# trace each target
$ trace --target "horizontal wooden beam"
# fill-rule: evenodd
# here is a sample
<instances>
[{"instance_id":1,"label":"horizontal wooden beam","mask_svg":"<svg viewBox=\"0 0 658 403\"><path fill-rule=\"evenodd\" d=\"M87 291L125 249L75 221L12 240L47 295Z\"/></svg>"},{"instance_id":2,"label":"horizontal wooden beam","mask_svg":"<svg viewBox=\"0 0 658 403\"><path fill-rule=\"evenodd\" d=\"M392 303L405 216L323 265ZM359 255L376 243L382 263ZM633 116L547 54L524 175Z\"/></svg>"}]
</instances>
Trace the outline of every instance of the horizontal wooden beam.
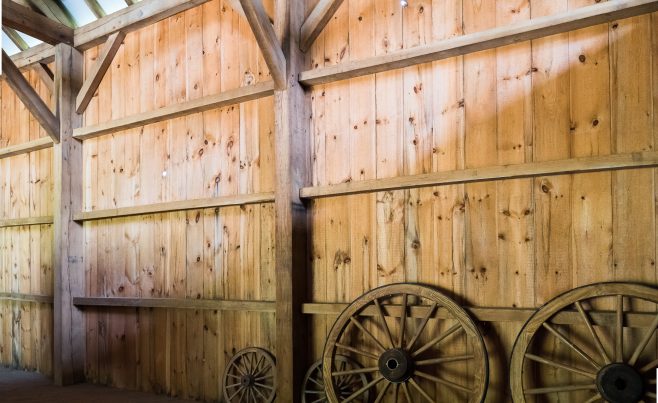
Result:
<instances>
[{"instance_id":1,"label":"horizontal wooden beam","mask_svg":"<svg viewBox=\"0 0 658 403\"><path fill-rule=\"evenodd\" d=\"M23 226L46 225L53 224L54 220L52 216L45 216L41 217L14 218L3 219L5 218L0 218L0 228L16 227Z\"/></svg>"},{"instance_id":2,"label":"horizontal wooden beam","mask_svg":"<svg viewBox=\"0 0 658 403\"><path fill-rule=\"evenodd\" d=\"M535 313L537 309L527 308L472 307L463 307L477 320L483 322L525 322ZM313 315L322 315L339 316L348 305L343 303L305 303L302 309L304 314ZM648 327L656 317L656 312L625 312L625 325L629 327ZM582 324L582 318L577 310L567 310L557 314L551 319L552 323L565 325ZM616 322L616 313L612 311L588 311L593 324L601 326L613 326ZM407 314L415 318L424 318L430 306L410 306ZM402 312L401 305L385 306L384 312L386 316L400 317ZM453 317L446 309L442 308L437 310L433 317L439 319L448 319ZM359 313L363 316L375 316L379 314L374 306L370 306Z\"/></svg>"},{"instance_id":3,"label":"horizontal wooden beam","mask_svg":"<svg viewBox=\"0 0 658 403\"><path fill-rule=\"evenodd\" d=\"M301 28L300 41L299 47L304 53L308 50L334 15L344 0L320 0L304 22Z\"/></svg>"},{"instance_id":4,"label":"horizontal wooden beam","mask_svg":"<svg viewBox=\"0 0 658 403\"><path fill-rule=\"evenodd\" d=\"M277 37L273 27L265 10L261 0L240 0L241 6L247 20L253 32L277 89L285 88L287 72L286 59L282 50L281 44Z\"/></svg>"},{"instance_id":5,"label":"horizontal wooden beam","mask_svg":"<svg viewBox=\"0 0 658 403\"><path fill-rule=\"evenodd\" d=\"M11 58L14 63L19 69L28 68L37 63L42 63L47 64L54 61L55 49L54 47L45 43L40 44L11 56Z\"/></svg>"},{"instance_id":6,"label":"horizontal wooden beam","mask_svg":"<svg viewBox=\"0 0 658 403\"><path fill-rule=\"evenodd\" d=\"M53 113L48 106L25 78L3 49L2 54L2 59L3 73L8 83L14 92L44 129L54 142L59 142L60 133L59 128L59 120Z\"/></svg>"},{"instance_id":7,"label":"horizontal wooden beam","mask_svg":"<svg viewBox=\"0 0 658 403\"><path fill-rule=\"evenodd\" d=\"M2 21L3 25L17 30L49 44L54 45L61 43L72 45L74 41L74 30L61 23L55 21L11 0L4 0L2 3Z\"/></svg>"},{"instance_id":8,"label":"horizontal wooden beam","mask_svg":"<svg viewBox=\"0 0 658 403\"><path fill-rule=\"evenodd\" d=\"M47 137L43 137L32 141L21 144L11 146L3 148L0 148L0 159L6 158L31 152L53 147L53 142L51 138Z\"/></svg>"},{"instance_id":9,"label":"horizontal wooden beam","mask_svg":"<svg viewBox=\"0 0 658 403\"><path fill-rule=\"evenodd\" d=\"M252 204L269 203L274 202L274 192L260 193L240 195L228 196L213 198L178 201L138 206L83 212L74 215L74 221L88 221L124 217L180 211L203 209L245 205Z\"/></svg>"},{"instance_id":10,"label":"horizontal wooden beam","mask_svg":"<svg viewBox=\"0 0 658 403\"><path fill-rule=\"evenodd\" d=\"M74 130L74 137L79 140L84 140L119 131L125 130L179 117L249 101L274 95L274 86L272 81L265 82L230 90L214 95L208 96L147 112L134 115L93 126L83 127Z\"/></svg>"},{"instance_id":11,"label":"horizontal wooden beam","mask_svg":"<svg viewBox=\"0 0 658 403\"><path fill-rule=\"evenodd\" d=\"M557 34L629 17L658 11L658 0L618 0L604 2L554 15L532 19L515 24L452 38L429 45L416 47L379 56L337 64L332 66L301 72L299 81L306 86L323 84L439 60Z\"/></svg>"},{"instance_id":12,"label":"horizontal wooden beam","mask_svg":"<svg viewBox=\"0 0 658 403\"><path fill-rule=\"evenodd\" d=\"M658 152L637 152L639 153L620 154L605 156L586 157L570 159L496 166L413 175L390 178L348 182L334 185L311 187L300 189L300 198L311 199L377 192L426 187L451 185L467 183L560 175L640 168L658 167Z\"/></svg>"},{"instance_id":13,"label":"horizontal wooden beam","mask_svg":"<svg viewBox=\"0 0 658 403\"><path fill-rule=\"evenodd\" d=\"M127 34L141 28L155 23L174 15L203 4L210 0L143 0L127 7L76 29L74 37L74 46L80 50L85 50L105 42L109 36L119 31L123 31Z\"/></svg>"},{"instance_id":14,"label":"horizontal wooden beam","mask_svg":"<svg viewBox=\"0 0 658 403\"><path fill-rule=\"evenodd\" d=\"M216 310L227 311L262 312L275 312L275 303L271 301L218 300L206 299L185 299L163 298L130 298L108 297L73 297L73 305L80 307L114 307L137 308L159 308L182 309Z\"/></svg>"},{"instance_id":15,"label":"horizontal wooden beam","mask_svg":"<svg viewBox=\"0 0 658 403\"><path fill-rule=\"evenodd\" d=\"M28 294L12 293L4 293L0 292L0 301L5 301L28 302L33 302L51 304L53 303L53 296L37 295Z\"/></svg>"},{"instance_id":16,"label":"horizontal wooden beam","mask_svg":"<svg viewBox=\"0 0 658 403\"><path fill-rule=\"evenodd\" d=\"M86 109L103 79L122 43L126 34L120 31L111 35L107 40L97 60L85 81L76 99L76 112L81 115Z\"/></svg>"}]
</instances>

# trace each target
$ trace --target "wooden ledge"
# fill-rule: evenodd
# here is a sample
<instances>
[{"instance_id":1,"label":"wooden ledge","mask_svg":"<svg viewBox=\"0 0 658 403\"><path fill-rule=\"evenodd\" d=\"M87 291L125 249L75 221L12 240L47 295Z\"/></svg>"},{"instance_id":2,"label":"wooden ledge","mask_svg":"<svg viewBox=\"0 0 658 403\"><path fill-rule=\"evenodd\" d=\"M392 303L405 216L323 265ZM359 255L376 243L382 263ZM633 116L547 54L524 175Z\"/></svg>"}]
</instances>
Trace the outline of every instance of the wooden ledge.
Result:
<instances>
[{"instance_id":1,"label":"wooden ledge","mask_svg":"<svg viewBox=\"0 0 658 403\"><path fill-rule=\"evenodd\" d=\"M0 148L0 159L6 158L31 152L53 147L53 140L48 137L44 137L39 139L24 143L3 148Z\"/></svg>"},{"instance_id":2,"label":"wooden ledge","mask_svg":"<svg viewBox=\"0 0 658 403\"><path fill-rule=\"evenodd\" d=\"M78 213L74 215L74 221L89 221L105 219L172 212L181 211L213 208L254 204L269 203L274 202L274 192L260 193L228 196L213 198L178 201L111 209L91 211Z\"/></svg>"},{"instance_id":3,"label":"wooden ledge","mask_svg":"<svg viewBox=\"0 0 658 403\"><path fill-rule=\"evenodd\" d=\"M548 176L628 169L658 167L658 152L640 152L634 153L580 158L488 167L414 175L390 178L358 181L325 186L309 187L300 189L300 197L304 199L311 199L406 189L425 187L451 185L467 183Z\"/></svg>"},{"instance_id":4,"label":"wooden ledge","mask_svg":"<svg viewBox=\"0 0 658 403\"><path fill-rule=\"evenodd\" d=\"M16 218L12 218L4 219L0 218L0 228L16 227L23 226L48 225L54 223L53 216L44 216L42 217L36 217Z\"/></svg>"},{"instance_id":5,"label":"wooden ledge","mask_svg":"<svg viewBox=\"0 0 658 403\"><path fill-rule=\"evenodd\" d=\"M53 304L53 296L37 295L27 294L15 293L0 293L0 301L30 302Z\"/></svg>"},{"instance_id":6,"label":"wooden ledge","mask_svg":"<svg viewBox=\"0 0 658 403\"><path fill-rule=\"evenodd\" d=\"M110 297L73 297L73 305L80 307L115 307L138 308L158 308L181 309L217 310L226 311L265 312L275 313L275 302L271 301L218 300L209 299L151 298L132 298Z\"/></svg>"},{"instance_id":7,"label":"wooden ledge","mask_svg":"<svg viewBox=\"0 0 658 403\"><path fill-rule=\"evenodd\" d=\"M189 115L266 97L274 95L274 85L272 81L267 81L204 97L151 111L130 116L91 126L74 129L73 134L76 139L85 140L112 133Z\"/></svg>"}]
</instances>

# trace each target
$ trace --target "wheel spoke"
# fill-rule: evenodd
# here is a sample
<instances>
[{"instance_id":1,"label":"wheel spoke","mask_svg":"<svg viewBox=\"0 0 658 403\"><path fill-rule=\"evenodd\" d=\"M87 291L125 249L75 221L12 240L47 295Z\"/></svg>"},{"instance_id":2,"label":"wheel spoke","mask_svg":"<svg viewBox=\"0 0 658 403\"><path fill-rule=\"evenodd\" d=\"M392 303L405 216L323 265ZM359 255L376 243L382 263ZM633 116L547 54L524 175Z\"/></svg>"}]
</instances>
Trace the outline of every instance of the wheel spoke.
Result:
<instances>
[{"instance_id":1,"label":"wheel spoke","mask_svg":"<svg viewBox=\"0 0 658 403\"><path fill-rule=\"evenodd\" d=\"M541 388L529 389L524 391L525 394L534 395L547 394L554 393L575 391L588 390L596 390L597 388L595 384L584 384L582 385L570 385L547 387Z\"/></svg>"},{"instance_id":2,"label":"wheel spoke","mask_svg":"<svg viewBox=\"0 0 658 403\"><path fill-rule=\"evenodd\" d=\"M238 384L234 384L226 385L226 388L230 388L238 386L241 386L241 383L236 383Z\"/></svg>"},{"instance_id":3,"label":"wheel spoke","mask_svg":"<svg viewBox=\"0 0 658 403\"><path fill-rule=\"evenodd\" d=\"M259 395L263 400L261 401L267 401L267 399L265 395L258 389L260 388L254 388L255 392L259 394ZM324 393L324 391L321 392Z\"/></svg>"},{"instance_id":4,"label":"wheel spoke","mask_svg":"<svg viewBox=\"0 0 658 403\"><path fill-rule=\"evenodd\" d=\"M271 373L270 375L266 375L260 376L254 379L256 381L260 381L268 379L273 378L273 376Z\"/></svg>"},{"instance_id":5,"label":"wheel spoke","mask_svg":"<svg viewBox=\"0 0 658 403\"><path fill-rule=\"evenodd\" d=\"M241 375L246 376L247 374L242 370L240 366L239 366L237 361L236 361L232 364L233 368L236 368Z\"/></svg>"},{"instance_id":6,"label":"wheel spoke","mask_svg":"<svg viewBox=\"0 0 658 403\"><path fill-rule=\"evenodd\" d=\"M400 384L395 384L394 394L395 398L395 403L398 403L399 391Z\"/></svg>"},{"instance_id":7,"label":"wheel spoke","mask_svg":"<svg viewBox=\"0 0 658 403\"><path fill-rule=\"evenodd\" d=\"M313 403L318 403L323 401L327 401L327 397L325 396L323 396L318 399L312 402Z\"/></svg>"},{"instance_id":8,"label":"wheel spoke","mask_svg":"<svg viewBox=\"0 0 658 403\"><path fill-rule=\"evenodd\" d=\"M413 378L412 377L409 381L409 382L428 402L433 403L434 403L433 399L431 398Z\"/></svg>"},{"instance_id":9,"label":"wheel spoke","mask_svg":"<svg viewBox=\"0 0 658 403\"><path fill-rule=\"evenodd\" d=\"M380 376L367 384L360 389L355 392L351 395L345 400L344 399L343 403L348 403L352 401L362 394L364 393L373 386L374 386L382 380L384 379L384 378Z\"/></svg>"},{"instance_id":10,"label":"wheel spoke","mask_svg":"<svg viewBox=\"0 0 658 403\"><path fill-rule=\"evenodd\" d=\"M385 386L381 389L376 398L374 402L375 403L381 403L387 391L391 384L390 382L387 382Z\"/></svg>"},{"instance_id":11,"label":"wheel spoke","mask_svg":"<svg viewBox=\"0 0 658 403\"><path fill-rule=\"evenodd\" d=\"M379 357L371 353L366 352L349 346L338 343L336 343L335 346L342 349L364 356L378 361Z\"/></svg>"},{"instance_id":12,"label":"wheel spoke","mask_svg":"<svg viewBox=\"0 0 658 403\"><path fill-rule=\"evenodd\" d=\"M598 376L594 373L583 370L569 365L546 359L542 357L526 353L525 357L533 361L537 362L556 368L563 369L567 371L585 376L594 379Z\"/></svg>"},{"instance_id":13,"label":"wheel spoke","mask_svg":"<svg viewBox=\"0 0 658 403\"><path fill-rule=\"evenodd\" d=\"M403 383L402 386L403 391L405 396L406 396L407 402L408 403L409 403L413 402L411 398L409 389L407 383Z\"/></svg>"},{"instance_id":14,"label":"wheel spoke","mask_svg":"<svg viewBox=\"0 0 658 403\"><path fill-rule=\"evenodd\" d=\"M391 332L389 327L386 321L383 310L380 303L378 299L374 300L378 313L378 315L383 325L385 331L389 340L391 349L392 348L396 347L395 346Z\"/></svg>"},{"instance_id":15,"label":"wheel spoke","mask_svg":"<svg viewBox=\"0 0 658 403\"><path fill-rule=\"evenodd\" d=\"M411 354L414 358L421 354L432 347L434 345L440 342L456 332L463 329L459 323L453 326L444 333L436 337L427 343Z\"/></svg>"},{"instance_id":16,"label":"wheel spoke","mask_svg":"<svg viewBox=\"0 0 658 403\"><path fill-rule=\"evenodd\" d=\"M616 325L615 348L615 362L623 362L623 295L616 295L616 302L617 305L616 310Z\"/></svg>"},{"instance_id":17,"label":"wheel spoke","mask_svg":"<svg viewBox=\"0 0 658 403\"><path fill-rule=\"evenodd\" d=\"M602 366L580 348L570 341L556 329L551 325L546 322L545 321L542 325L548 330L563 343L572 349L586 360L598 370Z\"/></svg>"},{"instance_id":18,"label":"wheel spoke","mask_svg":"<svg viewBox=\"0 0 658 403\"><path fill-rule=\"evenodd\" d=\"M421 377L434 382L448 387L469 394L473 392L467 388L463 386L447 380L439 378L423 372L417 370L413 372L415 376Z\"/></svg>"},{"instance_id":19,"label":"wheel spoke","mask_svg":"<svg viewBox=\"0 0 658 403\"><path fill-rule=\"evenodd\" d=\"M253 375L256 377L264 376L272 367L272 365L271 364L267 364L266 366L257 373Z\"/></svg>"},{"instance_id":20,"label":"wheel spoke","mask_svg":"<svg viewBox=\"0 0 658 403\"><path fill-rule=\"evenodd\" d=\"M275 389L271 386L256 382L253 384L256 385L256 386L270 390L274 390Z\"/></svg>"},{"instance_id":21,"label":"wheel spoke","mask_svg":"<svg viewBox=\"0 0 658 403\"><path fill-rule=\"evenodd\" d=\"M359 374L366 373L370 373L379 371L379 367L369 367L367 368L362 368L347 370L342 371L332 372L332 376L335 377L349 375Z\"/></svg>"},{"instance_id":22,"label":"wheel spoke","mask_svg":"<svg viewBox=\"0 0 658 403\"><path fill-rule=\"evenodd\" d=\"M646 396L651 398L655 399L657 398L656 393L652 392L646 392Z\"/></svg>"},{"instance_id":23,"label":"wheel spoke","mask_svg":"<svg viewBox=\"0 0 658 403\"><path fill-rule=\"evenodd\" d=\"M443 357L437 358L418 361L414 364L417 366L432 365L443 363L455 362L469 360L474 359L474 355L460 355L462 356Z\"/></svg>"},{"instance_id":24,"label":"wheel spoke","mask_svg":"<svg viewBox=\"0 0 658 403\"><path fill-rule=\"evenodd\" d=\"M376 337L359 322L354 317L350 317L350 321L356 326L365 334L371 338L382 351L386 351L386 349Z\"/></svg>"},{"instance_id":25,"label":"wheel spoke","mask_svg":"<svg viewBox=\"0 0 658 403\"><path fill-rule=\"evenodd\" d=\"M231 374L227 374L227 376L233 378L237 379L241 379L241 377Z\"/></svg>"},{"instance_id":26,"label":"wheel spoke","mask_svg":"<svg viewBox=\"0 0 658 403\"><path fill-rule=\"evenodd\" d=\"M648 330L645 334L641 342L637 346L628 363L629 365L634 366L637 360L646 347L658 326L658 315L656 315Z\"/></svg>"},{"instance_id":27,"label":"wheel spoke","mask_svg":"<svg viewBox=\"0 0 658 403\"><path fill-rule=\"evenodd\" d=\"M580 301L576 301L575 305L591 335L598 350L605 363L610 365L611 361L604 348L592 324L588 315L583 308Z\"/></svg>"},{"instance_id":28,"label":"wheel spoke","mask_svg":"<svg viewBox=\"0 0 658 403\"><path fill-rule=\"evenodd\" d=\"M236 397L242 390L243 392L243 388L238 388L234 394L228 397L228 401L231 402L235 396Z\"/></svg>"},{"instance_id":29,"label":"wheel spoke","mask_svg":"<svg viewBox=\"0 0 658 403\"><path fill-rule=\"evenodd\" d=\"M435 301L428 311L426 315L410 341L407 347L408 351L412 350L414 345L420 336L438 305Z\"/></svg>"},{"instance_id":30,"label":"wheel spoke","mask_svg":"<svg viewBox=\"0 0 658 403\"><path fill-rule=\"evenodd\" d=\"M588 399L585 403L591 403L595 402L599 400L602 400L602 396L598 393L597 394L592 397L593 398Z\"/></svg>"},{"instance_id":31,"label":"wheel spoke","mask_svg":"<svg viewBox=\"0 0 658 403\"><path fill-rule=\"evenodd\" d=\"M401 328L400 335L400 339L398 344L398 348L403 348L404 342L404 338L406 323L407 304L408 302L408 294L404 293L406 294L403 294L403 298L402 313L400 321L402 322L400 324Z\"/></svg>"},{"instance_id":32,"label":"wheel spoke","mask_svg":"<svg viewBox=\"0 0 658 403\"><path fill-rule=\"evenodd\" d=\"M641 374L642 373L645 373L658 367L658 359L655 360L649 363L640 369Z\"/></svg>"}]
</instances>

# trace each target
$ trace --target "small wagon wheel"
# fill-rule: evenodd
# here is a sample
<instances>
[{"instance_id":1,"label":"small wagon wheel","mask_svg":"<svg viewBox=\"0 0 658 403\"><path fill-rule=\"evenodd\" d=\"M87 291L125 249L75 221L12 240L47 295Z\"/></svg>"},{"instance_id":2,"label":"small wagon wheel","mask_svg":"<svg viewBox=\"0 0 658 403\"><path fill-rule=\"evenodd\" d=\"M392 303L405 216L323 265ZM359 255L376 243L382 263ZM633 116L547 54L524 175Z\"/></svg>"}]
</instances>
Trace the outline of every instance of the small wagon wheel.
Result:
<instances>
[{"instance_id":1,"label":"small wagon wheel","mask_svg":"<svg viewBox=\"0 0 658 403\"><path fill-rule=\"evenodd\" d=\"M574 289L559 296L547 303L532 316L524 326L516 340L511 359L510 384L514 402L549 401L556 399L567 401L628 403L655 401L655 379L650 379L658 362L654 334L658 325L658 316L655 312L658 304L658 290L647 286L627 283L599 283ZM546 348L547 342L552 342L554 347Z\"/></svg>"},{"instance_id":2,"label":"small wagon wheel","mask_svg":"<svg viewBox=\"0 0 658 403\"><path fill-rule=\"evenodd\" d=\"M421 402L458 401L483 402L488 384L488 359L483 339L469 315L452 300L434 289L416 284L394 284L375 289L361 296L343 311L334 324L326 342L323 354L323 376L329 403L354 402L366 393L370 393L376 403L387 401L414 403ZM366 385L345 398L341 396L338 381L344 375L368 374L370 380ZM364 368L342 370L337 359L341 353L358 362Z\"/></svg>"},{"instance_id":3,"label":"small wagon wheel","mask_svg":"<svg viewBox=\"0 0 658 403\"><path fill-rule=\"evenodd\" d=\"M323 375L322 374L322 361L318 360L310 367L305 376L303 386L302 403L319 403L328 401L326 394ZM339 390L339 397L343 399L348 397L368 383L368 377L364 372L359 374L339 376L336 380ZM338 355L336 361L340 370L343 371L357 369L362 369L360 364L346 356ZM359 397L355 402L364 403L370 402L370 393L366 392Z\"/></svg>"},{"instance_id":4,"label":"small wagon wheel","mask_svg":"<svg viewBox=\"0 0 658 403\"><path fill-rule=\"evenodd\" d=\"M223 390L224 398L227 403L241 402L245 403L270 403L274 401L275 396L276 374L276 367L275 360L272 354L266 350L259 348L246 348L235 354L227 364L224 377L224 386Z\"/></svg>"}]
</instances>

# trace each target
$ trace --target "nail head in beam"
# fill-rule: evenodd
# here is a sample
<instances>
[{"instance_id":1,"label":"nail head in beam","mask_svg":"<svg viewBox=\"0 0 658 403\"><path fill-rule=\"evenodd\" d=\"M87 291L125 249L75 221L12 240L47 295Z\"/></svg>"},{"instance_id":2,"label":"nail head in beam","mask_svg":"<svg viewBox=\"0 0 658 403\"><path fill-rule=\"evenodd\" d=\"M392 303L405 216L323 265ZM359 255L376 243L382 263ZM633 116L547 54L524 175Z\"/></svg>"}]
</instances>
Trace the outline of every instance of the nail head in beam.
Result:
<instances>
[{"instance_id":1,"label":"nail head in beam","mask_svg":"<svg viewBox=\"0 0 658 403\"><path fill-rule=\"evenodd\" d=\"M658 11L658 0L620 0L603 2L550 16L536 18L511 25L451 38L428 45L416 47L379 56L347 62L332 66L302 72L299 77L299 82L306 86L318 85L411 66L495 48L511 44L571 31L621 19Z\"/></svg>"},{"instance_id":2,"label":"nail head in beam","mask_svg":"<svg viewBox=\"0 0 658 403\"><path fill-rule=\"evenodd\" d=\"M262 0L239 0L246 18L253 32L257 42L272 76L275 84L275 89L283 89L286 85L286 76L287 72L286 59L283 53L282 48L267 14L262 4Z\"/></svg>"},{"instance_id":3,"label":"nail head in beam","mask_svg":"<svg viewBox=\"0 0 658 403\"><path fill-rule=\"evenodd\" d=\"M99 57L93 67L89 75L85 81L76 99L76 113L83 114L101 83L124 39L126 34L121 31L111 34L106 42Z\"/></svg>"},{"instance_id":4,"label":"nail head in beam","mask_svg":"<svg viewBox=\"0 0 658 403\"><path fill-rule=\"evenodd\" d=\"M74 30L71 28L35 12L29 8L16 3L10 0L6 0L2 2L2 19L3 25L17 30L49 44L54 45L61 43L72 45L74 40Z\"/></svg>"},{"instance_id":5,"label":"nail head in beam","mask_svg":"<svg viewBox=\"0 0 658 403\"><path fill-rule=\"evenodd\" d=\"M300 42L300 48L304 53L310 48L317 38L343 2L343 0L320 0L309 16L301 27Z\"/></svg>"},{"instance_id":6,"label":"nail head in beam","mask_svg":"<svg viewBox=\"0 0 658 403\"><path fill-rule=\"evenodd\" d=\"M52 112L46 103L40 97L14 64L10 58L3 49L2 54L3 73L6 78L9 85L24 104L45 130L55 143L58 143L60 138L60 128L59 120Z\"/></svg>"}]
</instances>

